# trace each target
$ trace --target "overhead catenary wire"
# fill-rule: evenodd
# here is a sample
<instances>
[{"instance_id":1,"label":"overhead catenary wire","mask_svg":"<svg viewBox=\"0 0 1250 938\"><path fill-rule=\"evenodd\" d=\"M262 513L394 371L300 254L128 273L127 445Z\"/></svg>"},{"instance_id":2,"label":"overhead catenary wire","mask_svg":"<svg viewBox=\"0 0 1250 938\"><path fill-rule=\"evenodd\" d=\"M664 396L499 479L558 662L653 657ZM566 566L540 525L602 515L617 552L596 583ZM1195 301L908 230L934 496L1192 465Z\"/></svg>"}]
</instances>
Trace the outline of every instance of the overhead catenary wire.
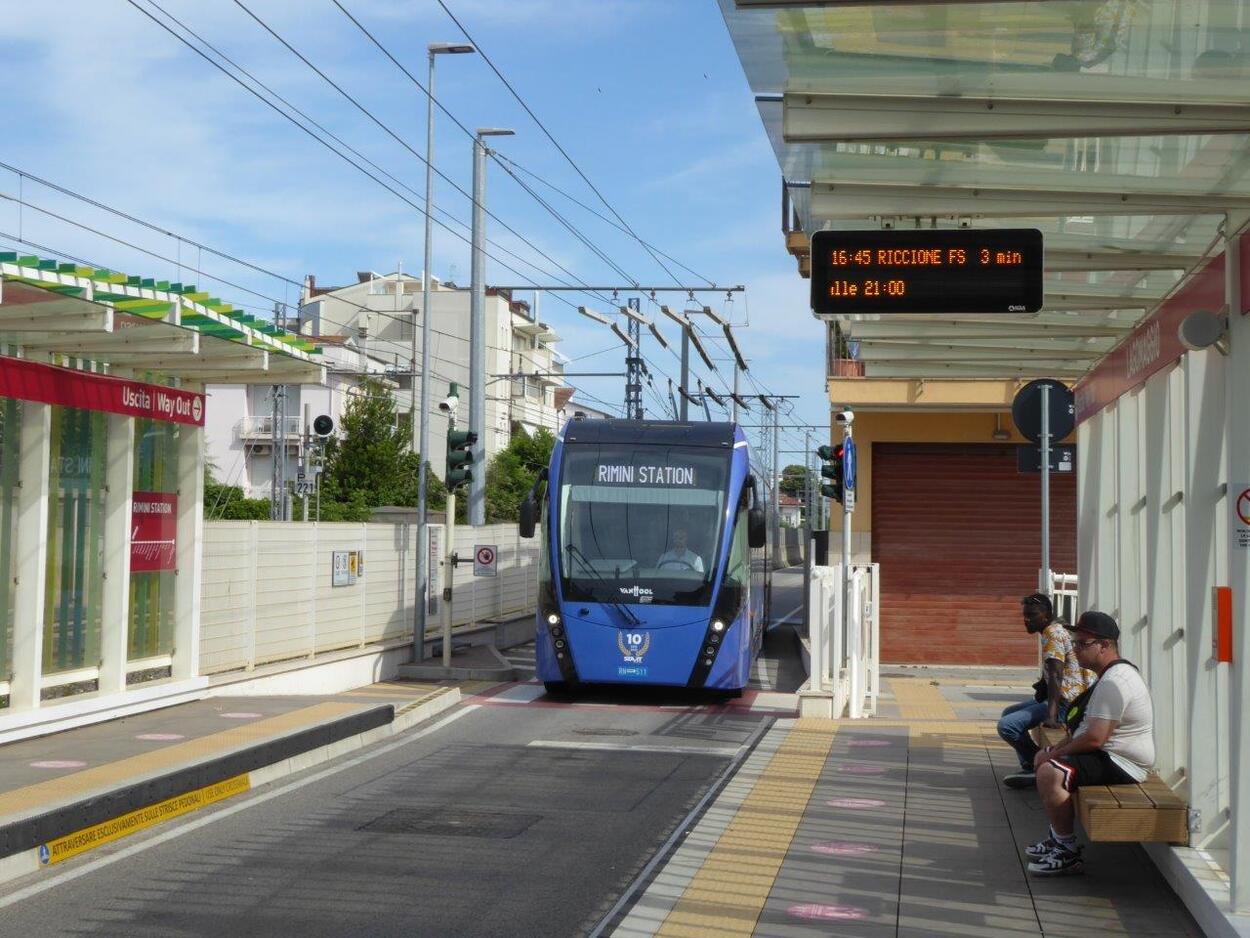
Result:
<instances>
[{"instance_id":1,"label":"overhead catenary wire","mask_svg":"<svg viewBox=\"0 0 1250 938\"><path fill-rule=\"evenodd\" d=\"M241 80L154 16L135 0L125 0L132 6L190 49L277 113L289 121L317 142L379 185L422 214L426 210L323 139L299 121L247 85ZM464 243L471 244L471 240L439 219L432 219L433 222ZM488 252L483 253L505 269L524 277L522 273ZM567 305L574 306L571 302L556 294L556 298ZM555 279L561 279L547 272L543 272ZM145 0L154 5L154 0ZM531 263L537 269L542 269Z\"/></svg>"},{"instance_id":2,"label":"overhead catenary wire","mask_svg":"<svg viewBox=\"0 0 1250 938\"><path fill-rule=\"evenodd\" d=\"M677 284L681 282L672 271L651 249L612 205L555 138L495 64L483 47L468 31L443 0L435 0L466 38L476 49L478 54L504 85L542 132L591 190L624 227L629 234Z\"/></svg>"}]
</instances>

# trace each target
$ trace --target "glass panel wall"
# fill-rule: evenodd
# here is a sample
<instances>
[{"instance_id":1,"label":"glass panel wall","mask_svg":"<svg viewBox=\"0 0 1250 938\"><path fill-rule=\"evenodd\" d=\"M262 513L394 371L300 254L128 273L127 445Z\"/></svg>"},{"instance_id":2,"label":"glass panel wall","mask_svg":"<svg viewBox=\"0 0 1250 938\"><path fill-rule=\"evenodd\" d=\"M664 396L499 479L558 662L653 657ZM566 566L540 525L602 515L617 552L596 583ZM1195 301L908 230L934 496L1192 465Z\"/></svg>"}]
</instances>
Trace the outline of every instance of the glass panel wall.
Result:
<instances>
[{"instance_id":1,"label":"glass panel wall","mask_svg":"<svg viewBox=\"0 0 1250 938\"><path fill-rule=\"evenodd\" d=\"M11 680L14 603L14 580L17 557L18 461L20 450L20 427L21 403L15 400L0 397L0 680ZM2 700L7 703L7 695Z\"/></svg>"},{"instance_id":2,"label":"glass panel wall","mask_svg":"<svg viewBox=\"0 0 1250 938\"><path fill-rule=\"evenodd\" d=\"M99 664L103 590L104 517L107 423L105 414L67 407L53 407L51 417L51 450L45 620L44 624L43 673L47 675Z\"/></svg>"},{"instance_id":3,"label":"glass panel wall","mask_svg":"<svg viewBox=\"0 0 1250 938\"><path fill-rule=\"evenodd\" d=\"M135 426L133 508L128 636L128 658L134 660L172 652L175 628L175 535L176 531L179 425L148 419L136 419ZM141 680L162 677L163 673L140 672L133 677Z\"/></svg>"}]
</instances>

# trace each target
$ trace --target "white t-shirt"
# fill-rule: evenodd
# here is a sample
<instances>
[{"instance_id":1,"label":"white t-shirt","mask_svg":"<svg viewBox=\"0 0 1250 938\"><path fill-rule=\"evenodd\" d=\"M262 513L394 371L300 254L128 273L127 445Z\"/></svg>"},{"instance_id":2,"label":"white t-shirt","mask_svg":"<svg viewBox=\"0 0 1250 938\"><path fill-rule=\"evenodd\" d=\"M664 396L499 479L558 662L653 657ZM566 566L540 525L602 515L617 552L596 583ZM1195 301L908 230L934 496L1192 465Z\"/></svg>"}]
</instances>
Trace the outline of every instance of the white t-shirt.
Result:
<instances>
[{"instance_id":1,"label":"white t-shirt","mask_svg":"<svg viewBox=\"0 0 1250 938\"><path fill-rule=\"evenodd\" d=\"M1117 765L1138 782L1145 779L1155 760L1152 704L1148 688L1137 669L1127 664L1121 664L1106 670L1095 686L1085 711L1085 717L1075 734L1077 738L1087 732L1089 719L1103 719L1117 722L1103 748Z\"/></svg>"},{"instance_id":2,"label":"white t-shirt","mask_svg":"<svg viewBox=\"0 0 1250 938\"><path fill-rule=\"evenodd\" d=\"M700 555L688 549L681 551L668 551L661 555L657 562L657 567L663 567L667 563L671 563L674 569L688 569L683 565L688 564L689 568L699 573L704 573L704 568Z\"/></svg>"}]
</instances>

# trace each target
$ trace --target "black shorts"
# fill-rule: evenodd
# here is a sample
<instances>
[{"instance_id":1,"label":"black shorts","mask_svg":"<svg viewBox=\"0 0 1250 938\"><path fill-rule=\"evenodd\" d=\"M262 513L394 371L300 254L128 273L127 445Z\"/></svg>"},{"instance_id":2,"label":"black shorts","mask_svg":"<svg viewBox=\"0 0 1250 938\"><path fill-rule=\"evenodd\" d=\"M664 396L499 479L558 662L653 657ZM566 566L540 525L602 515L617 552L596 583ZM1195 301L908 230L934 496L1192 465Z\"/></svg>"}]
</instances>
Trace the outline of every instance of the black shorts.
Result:
<instances>
[{"instance_id":1,"label":"black shorts","mask_svg":"<svg viewBox=\"0 0 1250 938\"><path fill-rule=\"evenodd\" d=\"M1111 759L1110 755L1101 749L1092 752L1067 755L1049 760L1049 764L1058 769L1063 777L1063 786L1068 792L1073 792L1084 786L1132 784L1137 782Z\"/></svg>"}]
</instances>

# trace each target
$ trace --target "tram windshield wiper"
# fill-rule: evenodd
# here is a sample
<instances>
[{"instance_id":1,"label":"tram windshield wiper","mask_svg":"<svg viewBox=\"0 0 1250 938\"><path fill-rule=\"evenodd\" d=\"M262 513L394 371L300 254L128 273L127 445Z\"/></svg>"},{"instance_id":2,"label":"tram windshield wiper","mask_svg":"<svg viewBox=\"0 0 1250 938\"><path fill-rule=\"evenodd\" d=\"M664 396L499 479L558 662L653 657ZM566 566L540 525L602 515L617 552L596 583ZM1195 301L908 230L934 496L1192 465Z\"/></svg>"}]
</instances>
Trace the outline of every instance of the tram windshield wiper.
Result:
<instances>
[{"instance_id":1,"label":"tram windshield wiper","mask_svg":"<svg viewBox=\"0 0 1250 938\"><path fill-rule=\"evenodd\" d=\"M572 543L569 543L565 546L571 560L575 551L578 562L595 577L605 588L609 595L612 588L606 579L593 565L581 550ZM608 605L614 608L632 625L639 625L642 620L620 600L612 598L603 600Z\"/></svg>"}]
</instances>

